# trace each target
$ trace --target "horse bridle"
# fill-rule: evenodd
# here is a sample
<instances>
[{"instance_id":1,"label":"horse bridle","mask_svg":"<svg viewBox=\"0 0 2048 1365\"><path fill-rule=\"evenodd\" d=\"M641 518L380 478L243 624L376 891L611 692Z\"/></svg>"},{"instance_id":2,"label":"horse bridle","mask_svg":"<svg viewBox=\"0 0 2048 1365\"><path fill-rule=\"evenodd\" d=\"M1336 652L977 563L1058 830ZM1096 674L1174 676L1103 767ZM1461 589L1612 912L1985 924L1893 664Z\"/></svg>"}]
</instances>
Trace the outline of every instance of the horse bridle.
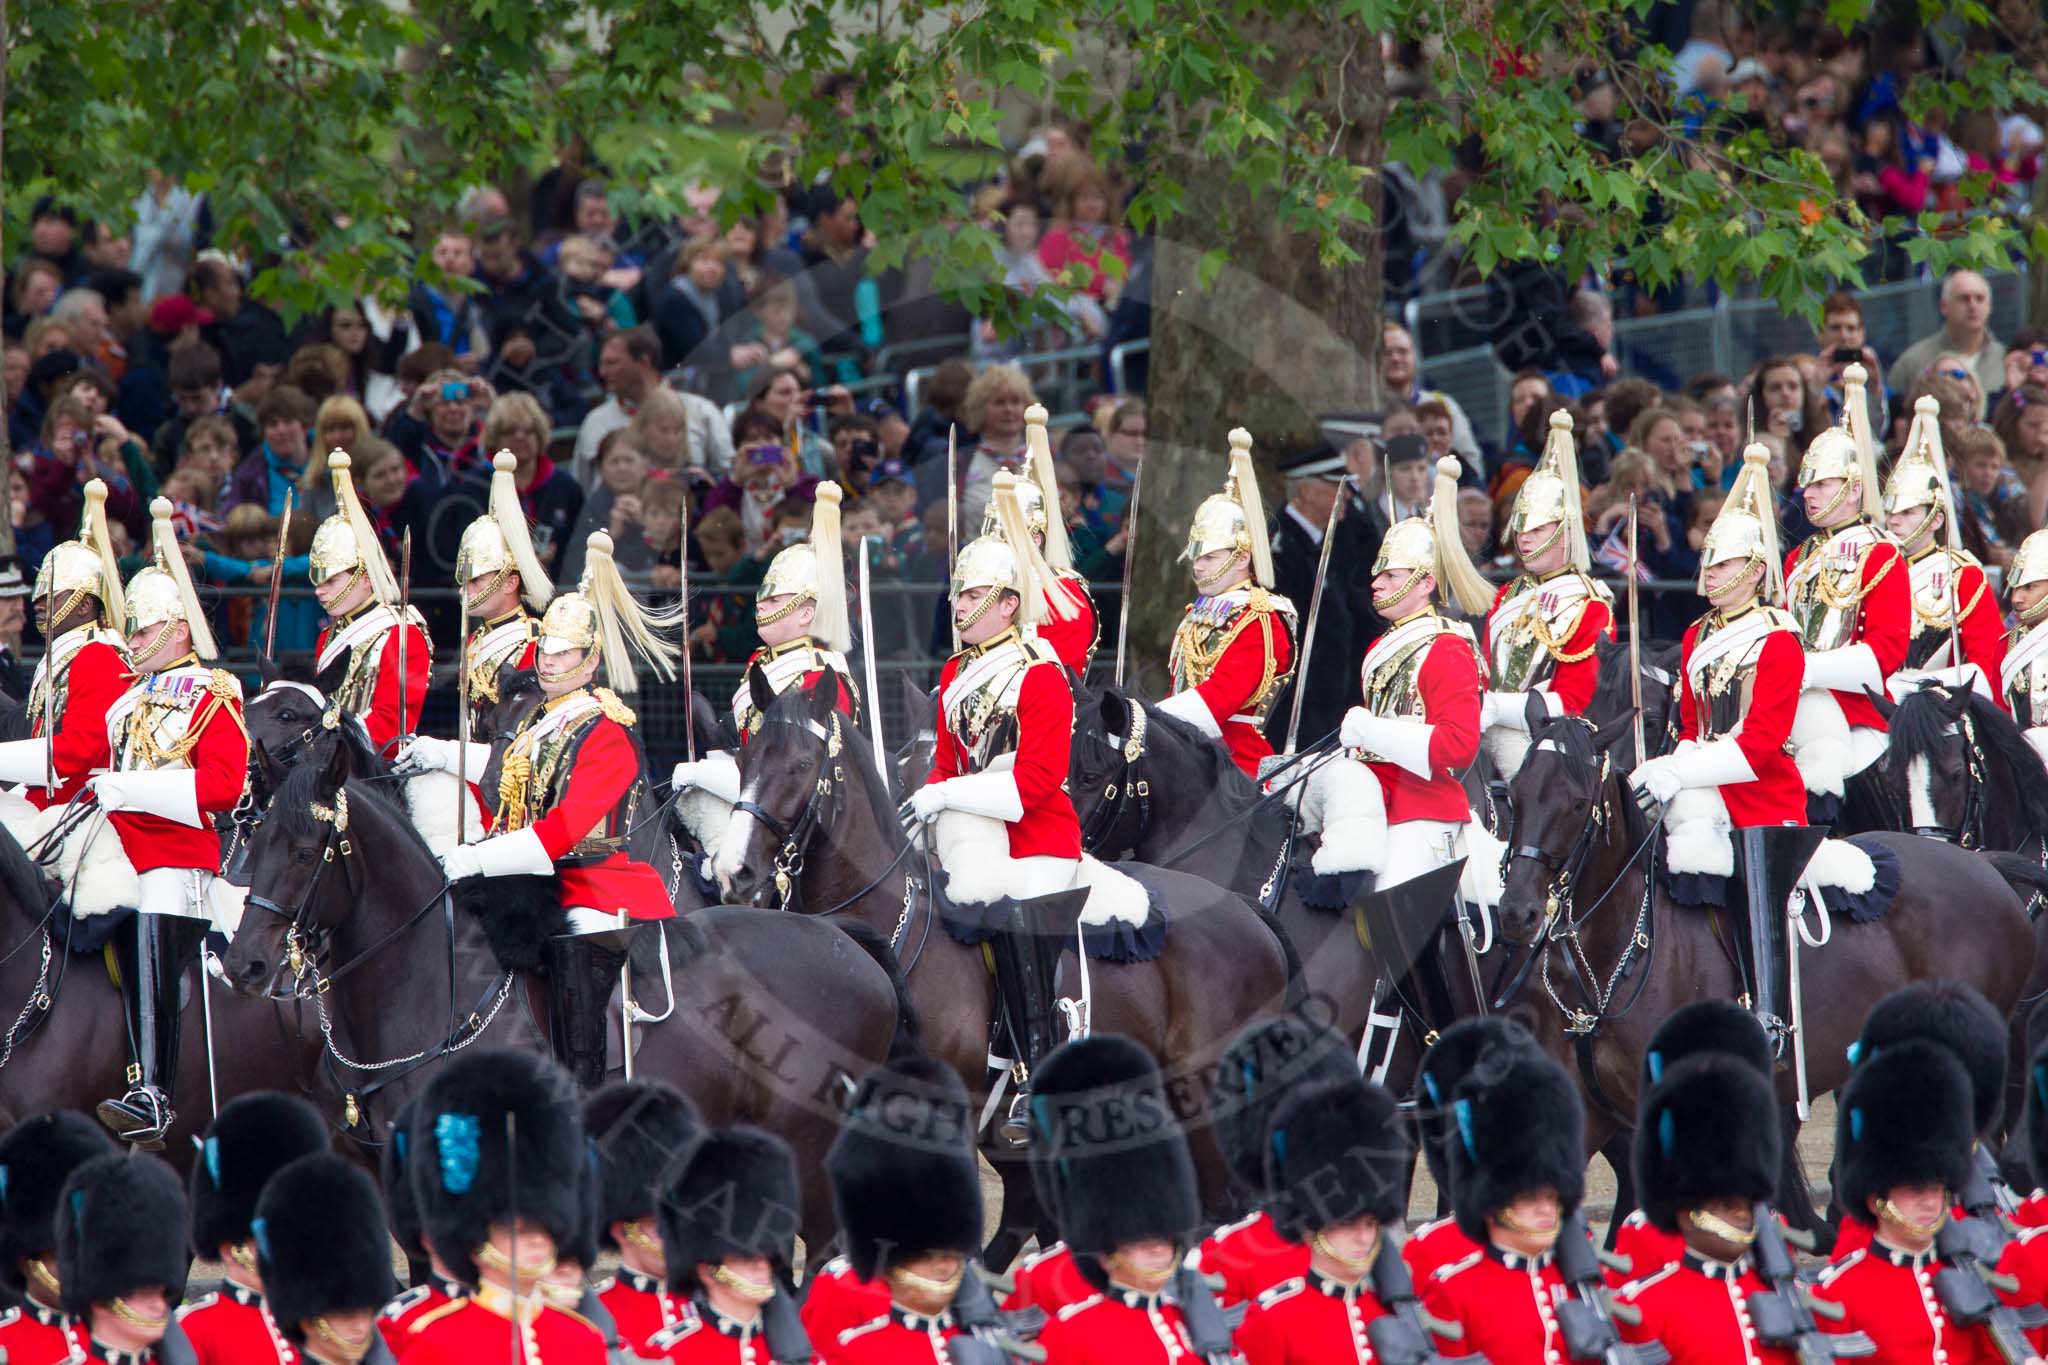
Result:
<instances>
[{"instance_id":1,"label":"horse bridle","mask_svg":"<svg viewBox=\"0 0 2048 1365\"><path fill-rule=\"evenodd\" d=\"M830 821L829 807L837 788L847 780L841 759L844 743L839 712L833 711L828 725L812 718L764 720L761 729L765 731L770 725L795 727L825 743L828 772L821 772L801 809L793 820L786 822L743 794L733 805L734 810L749 815L763 826L779 846L774 863L774 884L784 911L800 902L800 881L810 839ZM758 743L761 731L757 731L754 738Z\"/></svg>"},{"instance_id":2,"label":"horse bridle","mask_svg":"<svg viewBox=\"0 0 2048 1365\"><path fill-rule=\"evenodd\" d=\"M1150 828L1150 780L1133 774L1136 763L1145 756L1148 721L1141 704L1127 701L1130 730L1120 746L1114 746L1108 736L1089 730L1089 739L1113 750L1122 763L1119 769L1111 773L1104 786L1102 799L1089 813L1081 827L1081 847L1100 857L1119 857L1136 846ZM1133 816L1128 837L1119 837L1126 814Z\"/></svg>"},{"instance_id":3,"label":"horse bridle","mask_svg":"<svg viewBox=\"0 0 2048 1365\"><path fill-rule=\"evenodd\" d=\"M1986 786L1983 757L1979 748L1973 720L1969 713L1966 701L1957 721L1963 742L1964 788L1963 807L1956 825L1912 826L1911 833L1941 840L1968 850L1982 846L1986 834L1984 792Z\"/></svg>"}]
</instances>

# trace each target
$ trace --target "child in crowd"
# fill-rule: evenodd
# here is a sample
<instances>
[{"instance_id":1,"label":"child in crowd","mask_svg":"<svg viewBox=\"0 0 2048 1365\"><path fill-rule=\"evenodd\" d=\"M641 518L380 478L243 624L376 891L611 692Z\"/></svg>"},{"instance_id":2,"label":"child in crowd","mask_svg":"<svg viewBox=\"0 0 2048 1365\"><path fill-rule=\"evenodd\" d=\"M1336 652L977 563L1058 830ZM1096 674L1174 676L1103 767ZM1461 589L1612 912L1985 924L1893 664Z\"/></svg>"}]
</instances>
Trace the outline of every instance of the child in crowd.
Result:
<instances>
[{"instance_id":1,"label":"child in crowd","mask_svg":"<svg viewBox=\"0 0 2048 1365\"><path fill-rule=\"evenodd\" d=\"M604 338L615 331L637 325L637 314L627 294L604 283L604 276L611 270L615 254L611 247L598 238L584 234L573 234L561 240L558 257L564 296L592 334L594 344L601 344Z\"/></svg>"}]
</instances>

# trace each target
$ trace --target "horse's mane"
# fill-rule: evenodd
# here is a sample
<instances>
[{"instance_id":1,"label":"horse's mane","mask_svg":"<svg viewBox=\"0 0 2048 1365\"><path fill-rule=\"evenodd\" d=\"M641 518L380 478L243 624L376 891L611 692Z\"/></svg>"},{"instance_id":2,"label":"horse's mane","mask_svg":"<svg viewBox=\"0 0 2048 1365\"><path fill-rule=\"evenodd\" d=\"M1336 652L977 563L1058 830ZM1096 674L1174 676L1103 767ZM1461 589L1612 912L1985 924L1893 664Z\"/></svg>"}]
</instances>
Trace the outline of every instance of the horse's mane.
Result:
<instances>
[{"instance_id":1,"label":"horse's mane","mask_svg":"<svg viewBox=\"0 0 2048 1365\"><path fill-rule=\"evenodd\" d=\"M1630 652L1625 642L1601 638L1595 642L1598 662L1594 695L1586 710L1587 715L1603 720L1626 712L1635 705L1629 658ZM1648 640L1642 651L1642 664L1675 674L1679 665L1680 646Z\"/></svg>"},{"instance_id":2,"label":"horse's mane","mask_svg":"<svg viewBox=\"0 0 2048 1365\"><path fill-rule=\"evenodd\" d=\"M1143 709L1148 725L1161 729L1180 743L1198 766L1198 784L1212 793L1228 815L1235 815L1255 805L1260 796L1257 784L1243 774L1224 746L1191 724L1128 692L1120 693L1128 707Z\"/></svg>"},{"instance_id":3,"label":"horse's mane","mask_svg":"<svg viewBox=\"0 0 2048 1365\"><path fill-rule=\"evenodd\" d=\"M0 886L16 903L19 908L34 916L40 916L52 900L52 884L9 831L0 825Z\"/></svg>"},{"instance_id":4,"label":"horse's mane","mask_svg":"<svg viewBox=\"0 0 2048 1365\"><path fill-rule=\"evenodd\" d=\"M315 838L320 835L320 823L312 813L314 803L326 804L327 793L322 791L323 767L316 763L300 763L292 767L279 787L264 818L265 825L274 822L286 837ZM428 849L408 812L381 788L387 784L370 784L358 778L349 780L345 788L353 812L365 804L386 816L398 828L404 831L423 853Z\"/></svg>"},{"instance_id":5,"label":"horse's mane","mask_svg":"<svg viewBox=\"0 0 2048 1365\"><path fill-rule=\"evenodd\" d=\"M1600 768L1600 756L1593 742L1594 730L1591 723L1577 717L1558 717L1541 726L1531 740L1535 743L1547 743L1558 755L1571 781L1590 785L1597 780Z\"/></svg>"},{"instance_id":6,"label":"horse's mane","mask_svg":"<svg viewBox=\"0 0 2048 1365\"><path fill-rule=\"evenodd\" d=\"M2028 831L2048 835L2048 768L2014 720L1998 705L1972 689L1966 695L1968 712L1983 752L2003 763L2012 777L2012 788ZM1950 707L1953 693L1941 688L1921 688L1902 697L1889 720L1887 765L1902 773L1914 758L1936 758L1954 738L1947 731L1952 722Z\"/></svg>"},{"instance_id":7,"label":"horse's mane","mask_svg":"<svg viewBox=\"0 0 2048 1365\"><path fill-rule=\"evenodd\" d=\"M840 714L840 733L844 747L842 759L865 794L882 827L886 829L895 827L895 798L885 785L874 761L874 751L862 729ZM764 716L764 721L789 719L788 712L802 712L807 716L811 696L804 688L790 687L780 694Z\"/></svg>"}]
</instances>

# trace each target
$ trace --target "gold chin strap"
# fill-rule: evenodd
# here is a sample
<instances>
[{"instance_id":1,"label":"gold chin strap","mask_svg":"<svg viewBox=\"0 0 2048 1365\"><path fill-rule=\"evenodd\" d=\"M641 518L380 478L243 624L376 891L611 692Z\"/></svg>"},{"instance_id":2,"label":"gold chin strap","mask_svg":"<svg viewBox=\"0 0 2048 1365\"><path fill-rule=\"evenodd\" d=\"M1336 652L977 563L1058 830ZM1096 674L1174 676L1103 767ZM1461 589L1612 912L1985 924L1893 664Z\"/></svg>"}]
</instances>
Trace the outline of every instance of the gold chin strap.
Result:
<instances>
[{"instance_id":1,"label":"gold chin strap","mask_svg":"<svg viewBox=\"0 0 2048 1365\"><path fill-rule=\"evenodd\" d=\"M69 590L60 604L54 604L49 607L45 625L45 632L54 628L55 623L65 618L77 605L80 600L87 595L87 589L80 587Z\"/></svg>"},{"instance_id":2,"label":"gold chin strap","mask_svg":"<svg viewBox=\"0 0 2048 1365\"><path fill-rule=\"evenodd\" d=\"M160 1332L166 1328L172 1319L168 1311L160 1315L143 1314L131 1306L124 1297L116 1297L107 1304L111 1312L123 1322L143 1332Z\"/></svg>"},{"instance_id":3,"label":"gold chin strap","mask_svg":"<svg viewBox=\"0 0 2048 1365\"><path fill-rule=\"evenodd\" d=\"M1160 1269L1142 1269L1131 1264L1122 1255L1113 1255L1104 1259L1104 1265L1118 1278L1133 1288L1146 1293L1156 1292L1174 1275L1176 1266L1171 1263Z\"/></svg>"},{"instance_id":4,"label":"gold chin strap","mask_svg":"<svg viewBox=\"0 0 2048 1365\"><path fill-rule=\"evenodd\" d=\"M941 1280L933 1279L916 1274L900 1267L889 1269L887 1275L892 1284L923 1294L949 1300L956 1293L964 1278L965 1261L951 1276ZM721 1265L718 1269L722 1274L725 1268Z\"/></svg>"},{"instance_id":5,"label":"gold chin strap","mask_svg":"<svg viewBox=\"0 0 2048 1365\"><path fill-rule=\"evenodd\" d=\"M473 1259L479 1268L493 1270L511 1277L515 1270L510 1258L492 1243L485 1242L473 1254ZM544 1277L555 1268L557 1256L551 1252L542 1263L532 1265L521 1263L518 1269L519 1274L536 1279Z\"/></svg>"},{"instance_id":6,"label":"gold chin strap","mask_svg":"<svg viewBox=\"0 0 2048 1365\"><path fill-rule=\"evenodd\" d=\"M1553 1243L1559 1234L1561 1221L1547 1228L1532 1228L1524 1225L1514 1217L1509 1209L1503 1208L1494 1215L1492 1220L1495 1225L1518 1236Z\"/></svg>"},{"instance_id":7,"label":"gold chin strap","mask_svg":"<svg viewBox=\"0 0 2048 1365\"><path fill-rule=\"evenodd\" d=\"M1246 557L1248 552L1241 548L1233 551L1230 557L1213 573L1205 577L1198 573L1194 574L1195 581L1198 591L1206 594L1214 586L1224 581Z\"/></svg>"},{"instance_id":8,"label":"gold chin strap","mask_svg":"<svg viewBox=\"0 0 2048 1365\"><path fill-rule=\"evenodd\" d=\"M1694 1228L1708 1235L1738 1246L1750 1246L1756 1239L1757 1233L1754 1228L1744 1230L1704 1209L1688 1210L1685 1216Z\"/></svg>"},{"instance_id":9,"label":"gold chin strap","mask_svg":"<svg viewBox=\"0 0 2048 1365\"><path fill-rule=\"evenodd\" d=\"M173 621L159 622L158 634L145 650L131 655L130 663L133 670L137 672L145 671L149 662L158 656L164 649L169 638Z\"/></svg>"},{"instance_id":10,"label":"gold chin strap","mask_svg":"<svg viewBox=\"0 0 2048 1365\"><path fill-rule=\"evenodd\" d=\"M1818 529L1831 530L1837 529L1836 524L1827 520L1842 504L1846 500L1853 496L1860 500L1861 494L1860 478L1856 479L1844 478L1835 496L1816 514L1811 515L1809 519Z\"/></svg>"},{"instance_id":11,"label":"gold chin strap","mask_svg":"<svg viewBox=\"0 0 2048 1365\"><path fill-rule=\"evenodd\" d=\"M245 1272L253 1276L260 1274L256 1254L247 1243L228 1246L227 1251L228 1259Z\"/></svg>"},{"instance_id":12,"label":"gold chin strap","mask_svg":"<svg viewBox=\"0 0 2048 1365\"><path fill-rule=\"evenodd\" d=\"M1517 551L1525 567L1529 566L1534 560L1539 559L1557 545L1564 536L1567 529L1565 522L1561 520L1553 524L1553 531L1537 547L1525 553L1521 552L1517 546Z\"/></svg>"},{"instance_id":13,"label":"gold chin strap","mask_svg":"<svg viewBox=\"0 0 2048 1365\"><path fill-rule=\"evenodd\" d=\"M2031 624L2041 619L2044 615L2048 615L2048 594L2044 594L2031 608L2023 609L2015 608L2017 619L2023 624Z\"/></svg>"},{"instance_id":14,"label":"gold chin strap","mask_svg":"<svg viewBox=\"0 0 2048 1365\"><path fill-rule=\"evenodd\" d=\"M552 1281L545 1281L537 1287L541 1297L549 1306L559 1309L574 1310L581 1304L584 1292L583 1284L565 1284Z\"/></svg>"},{"instance_id":15,"label":"gold chin strap","mask_svg":"<svg viewBox=\"0 0 2048 1365\"><path fill-rule=\"evenodd\" d=\"M353 593L357 585L367 575L367 566L360 561L354 568L349 579L334 597L337 602L345 600ZM362 606L338 616L330 609L330 617L339 620L346 619L371 603L365 602Z\"/></svg>"},{"instance_id":16,"label":"gold chin strap","mask_svg":"<svg viewBox=\"0 0 2048 1365\"><path fill-rule=\"evenodd\" d=\"M773 624L785 618L808 602L815 602L816 596L814 590L791 594L790 600L780 607L764 613L756 609L756 627Z\"/></svg>"},{"instance_id":17,"label":"gold chin strap","mask_svg":"<svg viewBox=\"0 0 2048 1365\"><path fill-rule=\"evenodd\" d=\"M1907 1218L1888 1197L1880 1200L1878 1208L1879 1216L1906 1229L1917 1237L1932 1237L1944 1226L1950 1215L1948 1198L1944 1195L1941 1210L1931 1222L1920 1223Z\"/></svg>"},{"instance_id":18,"label":"gold chin strap","mask_svg":"<svg viewBox=\"0 0 2048 1365\"><path fill-rule=\"evenodd\" d=\"M1749 568L1723 586L1718 593L1708 593L1708 601L1717 608L1724 608L1729 602L1752 600L1757 594L1757 580L1765 567L1761 558L1752 558L1749 562Z\"/></svg>"},{"instance_id":19,"label":"gold chin strap","mask_svg":"<svg viewBox=\"0 0 2048 1365\"><path fill-rule=\"evenodd\" d=\"M717 1283L746 1301L757 1304L765 1303L777 1293L775 1283L760 1284L744 1278L721 1263L713 1268L712 1277ZM933 1286L936 1293L937 1283L911 1276L907 1278L919 1283L911 1287L923 1285ZM955 1276L951 1283L952 1287L944 1291L949 1298L961 1277ZM906 1272L891 1272L893 1278Z\"/></svg>"},{"instance_id":20,"label":"gold chin strap","mask_svg":"<svg viewBox=\"0 0 2048 1365\"><path fill-rule=\"evenodd\" d=\"M972 610L967 618L959 623L959 630L963 633L982 619L1005 593L1009 593L1014 590L991 586L982 599Z\"/></svg>"},{"instance_id":21,"label":"gold chin strap","mask_svg":"<svg viewBox=\"0 0 2048 1365\"><path fill-rule=\"evenodd\" d=\"M623 1230L626 1240L637 1249L655 1258L659 1261L664 1253L663 1244L657 1239L648 1235L642 1226L642 1220L635 1219L624 1224Z\"/></svg>"},{"instance_id":22,"label":"gold chin strap","mask_svg":"<svg viewBox=\"0 0 2048 1365\"><path fill-rule=\"evenodd\" d=\"M1347 1257L1336 1251L1322 1232L1317 1232L1311 1242L1312 1250L1330 1259L1349 1271L1362 1274L1370 1270L1378 1256L1382 1243L1376 1238L1371 1250L1362 1258Z\"/></svg>"},{"instance_id":23,"label":"gold chin strap","mask_svg":"<svg viewBox=\"0 0 2048 1365\"><path fill-rule=\"evenodd\" d=\"M1400 587L1384 595L1375 595L1372 600L1374 610L1383 614L1394 604L1406 597L1415 585L1419 571L1411 571L1409 577L1404 579ZM1425 607L1434 589L1431 594L1424 594Z\"/></svg>"},{"instance_id":24,"label":"gold chin strap","mask_svg":"<svg viewBox=\"0 0 2048 1365\"><path fill-rule=\"evenodd\" d=\"M324 1315L312 1320L310 1334L321 1343L321 1356L337 1359L345 1365L362 1359L369 1353L377 1332L374 1322L360 1339L352 1339L339 1332Z\"/></svg>"},{"instance_id":25,"label":"gold chin strap","mask_svg":"<svg viewBox=\"0 0 2048 1365\"><path fill-rule=\"evenodd\" d=\"M50 1296L50 1306L54 1306L61 1298L61 1284L57 1275L43 1257L26 1258L25 1265L30 1280Z\"/></svg>"},{"instance_id":26,"label":"gold chin strap","mask_svg":"<svg viewBox=\"0 0 2048 1365\"><path fill-rule=\"evenodd\" d=\"M470 596L467 603L470 612L475 613L486 602L500 590L512 572L512 567L509 563L498 569L495 575L483 589Z\"/></svg>"}]
</instances>

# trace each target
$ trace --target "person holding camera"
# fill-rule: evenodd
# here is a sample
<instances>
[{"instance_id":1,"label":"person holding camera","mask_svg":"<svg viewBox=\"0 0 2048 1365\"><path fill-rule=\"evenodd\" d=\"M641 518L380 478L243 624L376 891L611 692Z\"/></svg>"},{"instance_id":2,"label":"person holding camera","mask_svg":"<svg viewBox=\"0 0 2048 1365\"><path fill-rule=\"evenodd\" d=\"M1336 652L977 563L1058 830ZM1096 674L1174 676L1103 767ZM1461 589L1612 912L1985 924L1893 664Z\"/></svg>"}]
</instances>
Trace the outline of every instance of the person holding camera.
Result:
<instances>
[{"instance_id":1,"label":"person holding camera","mask_svg":"<svg viewBox=\"0 0 2048 1365\"><path fill-rule=\"evenodd\" d=\"M400 438L400 448L417 472L434 486L449 484L478 463L482 425L478 412L479 401L487 409L493 395L488 381L470 377L458 369L444 369L432 375L414 391L407 408L416 421Z\"/></svg>"}]
</instances>

